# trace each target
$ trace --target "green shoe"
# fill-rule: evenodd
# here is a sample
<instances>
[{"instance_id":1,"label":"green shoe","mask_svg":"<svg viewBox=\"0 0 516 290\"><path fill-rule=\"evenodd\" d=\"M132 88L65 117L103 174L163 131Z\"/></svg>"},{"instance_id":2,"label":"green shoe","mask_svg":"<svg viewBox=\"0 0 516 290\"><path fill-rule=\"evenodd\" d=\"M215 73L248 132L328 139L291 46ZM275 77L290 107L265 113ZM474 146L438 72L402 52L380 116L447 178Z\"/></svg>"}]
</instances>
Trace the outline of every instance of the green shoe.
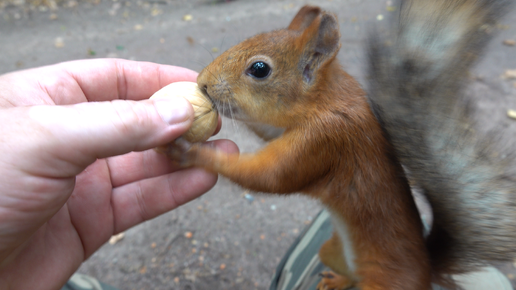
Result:
<instances>
[{"instance_id":1,"label":"green shoe","mask_svg":"<svg viewBox=\"0 0 516 290\"><path fill-rule=\"evenodd\" d=\"M65 285L60 290L119 290L111 286L103 283L92 277L76 273L75 273Z\"/></svg>"},{"instance_id":2,"label":"green shoe","mask_svg":"<svg viewBox=\"0 0 516 290\"><path fill-rule=\"evenodd\" d=\"M318 252L323 243L331 237L333 231L330 216L328 212L323 210L297 239L287 252L277 268L269 290L315 290L320 278L319 273L330 270L321 263L318 256ZM510 282L503 274L493 267L487 267L478 271L454 276L454 278L461 287L465 290L513 290ZM433 290L447 290L437 285L433 285ZM356 288L349 288L356 290Z\"/></svg>"}]
</instances>

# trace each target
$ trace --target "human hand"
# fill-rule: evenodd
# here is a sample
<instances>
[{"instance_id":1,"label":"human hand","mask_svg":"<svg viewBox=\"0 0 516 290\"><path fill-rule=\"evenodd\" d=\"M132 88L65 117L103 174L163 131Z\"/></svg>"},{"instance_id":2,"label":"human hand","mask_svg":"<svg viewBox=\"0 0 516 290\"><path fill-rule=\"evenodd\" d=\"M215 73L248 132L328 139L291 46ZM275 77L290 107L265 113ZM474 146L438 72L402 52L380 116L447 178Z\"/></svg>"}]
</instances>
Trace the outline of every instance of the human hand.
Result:
<instances>
[{"instance_id":1,"label":"human hand","mask_svg":"<svg viewBox=\"0 0 516 290\"><path fill-rule=\"evenodd\" d=\"M120 60L91 60L69 62L0 76L0 193L0 285L7 285L7 289L59 289L83 262L113 235L144 221L155 217L197 197L208 190L216 183L217 176L200 169L179 169L169 160L150 149L176 139L190 127L193 119L193 109L186 100L145 100L162 87L174 81L195 81L196 73L182 68L139 62ZM221 140L214 142L214 146L229 152L238 151L233 142Z\"/></svg>"}]
</instances>

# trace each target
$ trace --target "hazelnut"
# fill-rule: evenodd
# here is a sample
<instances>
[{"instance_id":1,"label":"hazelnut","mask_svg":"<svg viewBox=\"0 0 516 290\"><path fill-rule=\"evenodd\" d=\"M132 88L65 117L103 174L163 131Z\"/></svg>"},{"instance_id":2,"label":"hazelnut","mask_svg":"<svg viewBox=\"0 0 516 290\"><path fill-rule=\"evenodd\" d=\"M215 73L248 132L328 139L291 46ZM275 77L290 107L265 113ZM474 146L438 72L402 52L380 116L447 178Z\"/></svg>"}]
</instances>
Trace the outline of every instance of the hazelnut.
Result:
<instances>
[{"instance_id":1,"label":"hazelnut","mask_svg":"<svg viewBox=\"0 0 516 290\"><path fill-rule=\"evenodd\" d=\"M199 90L198 85L194 82L175 82L164 87L152 95L150 99L157 98L167 98L182 97L188 100L192 104L194 111L194 121L191 127L182 137L190 143L203 142L207 140L212 135L216 129L218 124L218 112L214 107L210 99L209 99Z\"/></svg>"}]
</instances>

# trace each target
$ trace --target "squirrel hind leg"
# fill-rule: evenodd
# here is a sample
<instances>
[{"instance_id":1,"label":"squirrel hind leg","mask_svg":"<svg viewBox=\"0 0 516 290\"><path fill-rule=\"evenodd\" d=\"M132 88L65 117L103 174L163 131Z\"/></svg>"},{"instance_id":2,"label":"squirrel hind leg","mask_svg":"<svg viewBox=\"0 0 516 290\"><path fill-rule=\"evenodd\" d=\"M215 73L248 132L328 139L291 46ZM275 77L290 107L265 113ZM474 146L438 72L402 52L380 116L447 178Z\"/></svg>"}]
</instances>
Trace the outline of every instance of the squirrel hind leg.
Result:
<instances>
[{"instance_id":1,"label":"squirrel hind leg","mask_svg":"<svg viewBox=\"0 0 516 290\"><path fill-rule=\"evenodd\" d=\"M357 279L349 269L344 256L342 243L337 234L334 232L331 238L322 245L319 252L319 256L322 263L331 269L333 271L327 271L320 274L322 278L318 284L316 290L341 290L348 289L356 285Z\"/></svg>"}]
</instances>

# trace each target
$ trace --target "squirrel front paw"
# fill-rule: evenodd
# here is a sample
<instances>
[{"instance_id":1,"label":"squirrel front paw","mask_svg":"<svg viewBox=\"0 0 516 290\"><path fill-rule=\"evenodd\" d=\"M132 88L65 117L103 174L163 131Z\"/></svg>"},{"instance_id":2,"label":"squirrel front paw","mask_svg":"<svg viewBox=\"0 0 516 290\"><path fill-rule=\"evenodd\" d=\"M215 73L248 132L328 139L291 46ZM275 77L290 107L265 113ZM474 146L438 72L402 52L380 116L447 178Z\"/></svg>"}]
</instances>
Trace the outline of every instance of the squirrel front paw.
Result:
<instances>
[{"instance_id":1,"label":"squirrel front paw","mask_svg":"<svg viewBox=\"0 0 516 290\"><path fill-rule=\"evenodd\" d=\"M330 271L326 271L319 274L322 278L320 282L318 284L316 289L319 290L343 290L351 288L353 285L353 281L348 278Z\"/></svg>"},{"instance_id":2,"label":"squirrel front paw","mask_svg":"<svg viewBox=\"0 0 516 290\"><path fill-rule=\"evenodd\" d=\"M196 143L190 143L181 137L166 145L158 147L155 150L160 153L167 155L171 159L180 166L184 168L194 166L197 158L197 153L198 147L203 145Z\"/></svg>"}]
</instances>

